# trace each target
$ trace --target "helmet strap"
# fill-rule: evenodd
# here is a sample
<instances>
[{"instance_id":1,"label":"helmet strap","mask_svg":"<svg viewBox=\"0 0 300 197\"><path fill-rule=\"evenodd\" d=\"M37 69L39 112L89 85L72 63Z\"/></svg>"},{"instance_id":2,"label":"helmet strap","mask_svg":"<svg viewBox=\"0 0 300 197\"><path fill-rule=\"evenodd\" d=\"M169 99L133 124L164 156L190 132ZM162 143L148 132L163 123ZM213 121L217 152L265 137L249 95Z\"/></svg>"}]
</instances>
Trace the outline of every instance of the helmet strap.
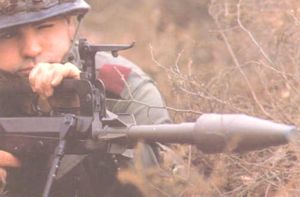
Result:
<instances>
[{"instance_id":1,"label":"helmet strap","mask_svg":"<svg viewBox=\"0 0 300 197\"><path fill-rule=\"evenodd\" d=\"M85 15L81 15L77 16L77 23L74 35L72 41L71 39L71 44L69 49L65 56L63 57L62 62L63 63L70 62L74 60L74 58L72 54L72 52L76 44L78 38L80 26L81 26L82 20L84 16Z\"/></svg>"}]
</instances>

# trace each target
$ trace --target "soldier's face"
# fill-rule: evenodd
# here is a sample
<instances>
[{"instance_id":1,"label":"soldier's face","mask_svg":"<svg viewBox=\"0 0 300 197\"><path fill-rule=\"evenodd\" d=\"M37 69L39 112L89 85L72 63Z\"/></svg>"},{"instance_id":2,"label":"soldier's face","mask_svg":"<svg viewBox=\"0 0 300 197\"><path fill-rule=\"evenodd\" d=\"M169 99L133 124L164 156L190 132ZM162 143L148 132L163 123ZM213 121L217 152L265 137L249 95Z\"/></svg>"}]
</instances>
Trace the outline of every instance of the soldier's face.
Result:
<instances>
[{"instance_id":1,"label":"soldier's face","mask_svg":"<svg viewBox=\"0 0 300 197\"><path fill-rule=\"evenodd\" d=\"M69 18L60 17L46 20L41 22L34 23L16 27L0 30L0 69L13 73L27 76L31 70L36 64L41 62L54 63L60 63L65 55L68 51L74 34L74 25Z\"/></svg>"}]
</instances>

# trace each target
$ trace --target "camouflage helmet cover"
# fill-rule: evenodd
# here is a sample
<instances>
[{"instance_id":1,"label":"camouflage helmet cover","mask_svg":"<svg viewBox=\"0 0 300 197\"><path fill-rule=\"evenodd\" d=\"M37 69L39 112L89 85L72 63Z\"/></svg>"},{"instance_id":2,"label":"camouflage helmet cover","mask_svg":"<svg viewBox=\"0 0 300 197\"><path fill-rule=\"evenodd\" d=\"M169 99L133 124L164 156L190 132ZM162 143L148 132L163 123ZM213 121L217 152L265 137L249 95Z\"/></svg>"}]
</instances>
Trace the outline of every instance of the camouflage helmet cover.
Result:
<instances>
[{"instance_id":1,"label":"camouflage helmet cover","mask_svg":"<svg viewBox=\"0 0 300 197\"><path fill-rule=\"evenodd\" d=\"M61 15L67 14L84 15L91 7L83 0L0 0L0 29L11 27L24 24L40 21L49 18Z\"/></svg>"}]
</instances>

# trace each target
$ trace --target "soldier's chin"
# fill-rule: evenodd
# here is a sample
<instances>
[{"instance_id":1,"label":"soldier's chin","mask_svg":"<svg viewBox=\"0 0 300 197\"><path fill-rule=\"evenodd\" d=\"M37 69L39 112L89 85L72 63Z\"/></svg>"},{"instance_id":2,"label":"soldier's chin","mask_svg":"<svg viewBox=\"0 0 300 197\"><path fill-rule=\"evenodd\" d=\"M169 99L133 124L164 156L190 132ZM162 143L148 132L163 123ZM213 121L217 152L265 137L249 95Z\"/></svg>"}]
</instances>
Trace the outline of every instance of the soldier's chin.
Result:
<instances>
[{"instance_id":1,"label":"soldier's chin","mask_svg":"<svg viewBox=\"0 0 300 197\"><path fill-rule=\"evenodd\" d=\"M31 73L32 68L28 69L25 69L21 70L16 73L17 75L23 77L27 77L25 78L29 77L30 71Z\"/></svg>"},{"instance_id":2,"label":"soldier's chin","mask_svg":"<svg viewBox=\"0 0 300 197\"><path fill-rule=\"evenodd\" d=\"M0 73L8 75L14 75L14 72L11 72L0 68Z\"/></svg>"}]
</instances>

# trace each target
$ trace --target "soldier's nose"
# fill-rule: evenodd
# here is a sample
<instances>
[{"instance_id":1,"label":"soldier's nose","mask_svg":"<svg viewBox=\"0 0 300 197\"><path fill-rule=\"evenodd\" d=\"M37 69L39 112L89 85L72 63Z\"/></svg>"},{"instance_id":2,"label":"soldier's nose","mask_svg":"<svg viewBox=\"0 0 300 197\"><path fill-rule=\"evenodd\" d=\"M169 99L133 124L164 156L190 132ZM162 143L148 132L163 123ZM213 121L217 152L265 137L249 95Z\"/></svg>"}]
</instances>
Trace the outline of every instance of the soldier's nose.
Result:
<instances>
[{"instance_id":1,"label":"soldier's nose","mask_svg":"<svg viewBox=\"0 0 300 197\"><path fill-rule=\"evenodd\" d=\"M30 58L38 56L41 53L42 49L39 38L35 33L33 28L32 30L29 26L29 28L25 28L21 30L21 36L20 41L21 49L21 53L24 58Z\"/></svg>"}]
</instances>

